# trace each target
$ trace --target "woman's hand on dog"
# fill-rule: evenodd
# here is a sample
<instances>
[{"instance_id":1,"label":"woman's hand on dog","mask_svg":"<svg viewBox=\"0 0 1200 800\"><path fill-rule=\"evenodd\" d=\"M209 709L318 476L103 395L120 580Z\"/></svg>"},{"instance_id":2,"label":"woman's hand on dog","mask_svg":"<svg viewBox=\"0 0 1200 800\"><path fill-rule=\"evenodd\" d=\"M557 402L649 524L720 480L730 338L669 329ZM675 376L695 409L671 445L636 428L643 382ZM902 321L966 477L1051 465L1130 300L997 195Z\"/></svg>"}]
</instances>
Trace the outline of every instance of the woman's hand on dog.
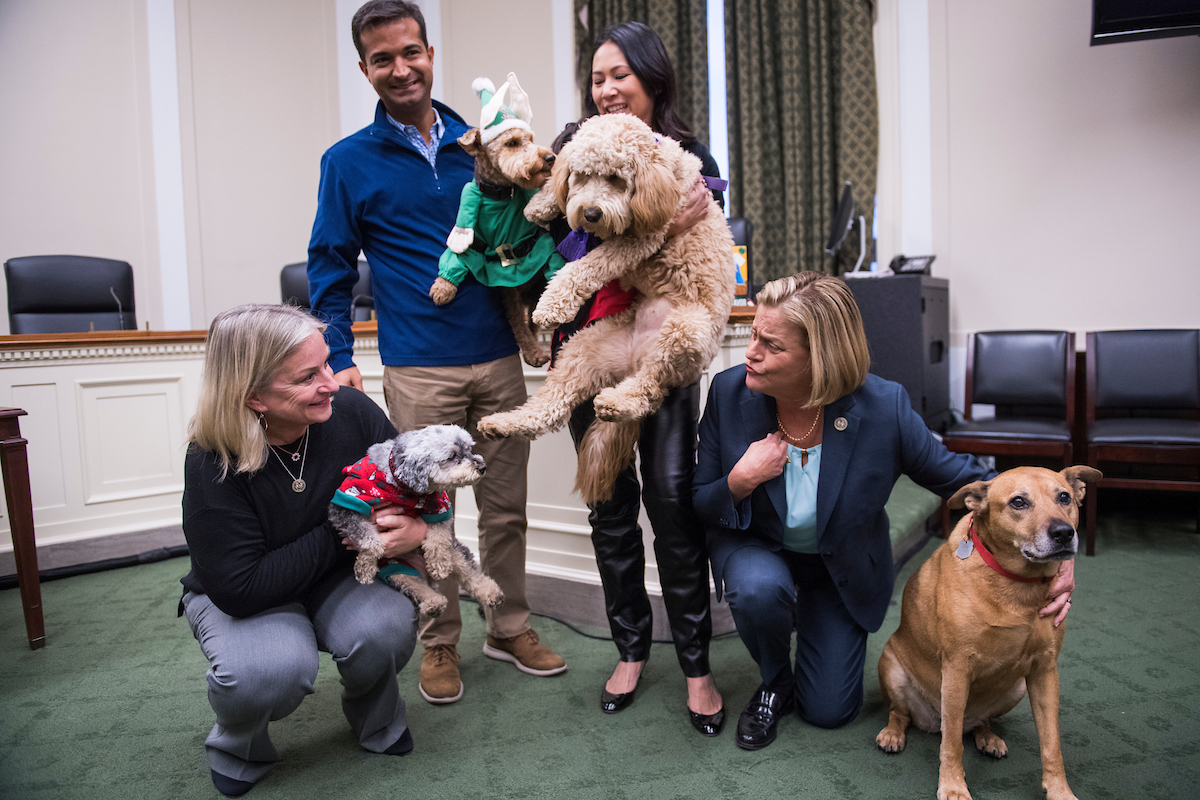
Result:
<instances>
[{"instance_id":1,"label":"woman's hand on dog","mask_svg":"<svg viewBox=\"0 0 1200 800\"><path fill-rule=\"evenodd\" d=\"M702 178L696 181L689 193L686 204L667 228L666 237L671 238L691 228L707 217L709 202L712 196Z\"/></svg>"},{"instance_id":2,"label":"woman's hand on dog","mask_svg":"<svg viewBox=\"0 0 1200 800\"><path fill-rule=\"evenodd\" d=\"M384 545L382 556L386 558L392 558L417 550L424 541L427 531L427 523L419 517L414 517L399 513L398 507L393 505L381 505L372 511L372 521L376 526L381 540ZM349 540L343 538L342 543L351 549L358 550Z\"/></svg>"},{"instance_id":3,"label":"woman's hand on dog","mask_svg":"<svg viewBox=\"0 0 1200 800\"><path fill-rule=\"evenodd\" d=\"M1050 600L1048 604L1038 612L1042 616L1049 616L1054 615L1054 626L1057 627L1065 618L1070 609L1071 597L1075 587L1074 574L1074 559L1067 561L1061 562L1059 570L1051 584L1047 593Z\"/></svg>"}]
</instances>

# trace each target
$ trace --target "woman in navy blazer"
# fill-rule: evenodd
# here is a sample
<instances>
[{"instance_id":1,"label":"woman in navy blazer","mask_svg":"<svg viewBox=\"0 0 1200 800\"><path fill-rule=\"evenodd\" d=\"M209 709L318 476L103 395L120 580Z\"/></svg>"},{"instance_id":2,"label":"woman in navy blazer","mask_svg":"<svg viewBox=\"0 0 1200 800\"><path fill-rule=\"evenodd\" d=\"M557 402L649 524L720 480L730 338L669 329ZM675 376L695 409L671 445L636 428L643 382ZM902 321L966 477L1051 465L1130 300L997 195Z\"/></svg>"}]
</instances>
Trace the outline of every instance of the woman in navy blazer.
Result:
<instances>
[{"instance_id":1,"label":"woman in navy blazer","mask_svg":"<svg viewBox=\"0 0 1200 800\"><path fill-rule=\"evenodd\" d=\"M737 744L744 749L758 750L774 741L778 718L796 706L805 720L822 727L840 727L853 719L861 708L866 637L881 626L893 590L894 572L885 504L900 473L945 498L962 486L995 474L972 456L951 453L929 431L900 385L868 374L869 356L859 311L845 282L827 275L807 272L768 283L757 297L758 307L744 366L728 369L714 378L701 424L693 504L708 528L709 549L717 591L725 595L741 638L760 667L762 683L738 721ZM1073 561L1066 567L1051 589L1052 597L1073 588ZM795 669L790 660L792 627L798 632Z\"/></svg>"}]
</instances>

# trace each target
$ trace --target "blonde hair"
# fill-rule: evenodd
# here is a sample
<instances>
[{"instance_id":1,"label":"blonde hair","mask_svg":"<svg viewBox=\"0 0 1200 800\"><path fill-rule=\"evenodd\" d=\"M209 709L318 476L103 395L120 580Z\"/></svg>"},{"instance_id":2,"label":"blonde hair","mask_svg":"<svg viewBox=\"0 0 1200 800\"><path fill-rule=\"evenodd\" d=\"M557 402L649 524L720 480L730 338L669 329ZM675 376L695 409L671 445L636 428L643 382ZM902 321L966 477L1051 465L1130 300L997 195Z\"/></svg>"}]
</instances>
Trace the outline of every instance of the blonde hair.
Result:
<instances>
[{"instance_id":1,"label":"blonde hair","mask_svg":"<svg viewBox=\"0 0 1200 800\"><path fill-rule=\"evenodd\" d=\"M245 304L222 312L214 318L207 335L205 360L196 413L188 425L188 441L216 455L222 464L219 480L224 480L229 470L252 473L262 468L268 456L268 444L257 414L245 404L250 396L269 387L283 364L313 332L323 333L327 326L293 305Z\"/></svg>"},{"instance_id":2,"label":"blonde hair","mask_svg":"<svg viewBox=\"0 0 1200 800\"><path fill-rule=\"evenodd\" d=\"M843 280L813 271L806 271L767 283L756 296L757 305L781 309L785 319L796 327L801 342L810 353L812 387L806 407L823 406L859 388L864 382L870 366L870 355L859 310L847 285Z\"/></svg>"}]
</instances>

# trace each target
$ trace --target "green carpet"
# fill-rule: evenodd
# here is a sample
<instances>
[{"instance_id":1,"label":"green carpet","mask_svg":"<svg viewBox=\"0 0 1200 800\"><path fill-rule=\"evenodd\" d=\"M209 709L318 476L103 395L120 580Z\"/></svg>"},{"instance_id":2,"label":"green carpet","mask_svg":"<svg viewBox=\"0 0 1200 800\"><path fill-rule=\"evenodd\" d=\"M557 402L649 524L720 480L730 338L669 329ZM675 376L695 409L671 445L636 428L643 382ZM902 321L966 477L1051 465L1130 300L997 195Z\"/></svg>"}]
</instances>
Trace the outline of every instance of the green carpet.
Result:
<instances>
[{"instance_id":1,"label":"green carpet","mask_svg":"<svg viewBox=\"0 0 1200 800\"><path fill-rule=\"evenodd\" d=\"M882 645L899 620L894 606L880 632L869 637L865 704L860 719L838 731L818 730L792 717L781 722L778 742L761 752L743 753L733 743L733 722L758 683L754 665L736 636L720 638L711 647L714 672L732 718L721 737L710 741L693 732L686 719L684 683L670 645L655 645L634 704L616 717L598 712L598 693L616 658L612 644L583 637L551 619L534 621L542 639L569 660L571 671L555 678L533 678L481 655L484 631L477 614L469 613L460 649L466 695L457 705L434 707L416 694L416 659L400 676L417 750L407 758L370 755L358 748L340 712L337 672L324 656L316 694L271 730L284 761L249 797L256 798L863 798L933 798L936 792L938 736L912 731L906 752L888 757L877 750L872 739L887 720L874 674ZM0 592L0 798L216 798L203 757L203 741L213 721L205 698L204 661L184 621L175 617L184 559L47 582L43 587L48 647L35 653L27 648L17 589ZM1096 558L1079 558L1077 593L1061 660L1063 750L1068 778L1080 798L1194 798L1200 795L1200 621L1200 538L1194 532L1194 508L1185 504L1172 514L1119 507L1102 513ZM1009 758L996 762L968 748L964 763L975 798L1041 798L1037 736L1025 701L995 727L1011 748ZM934 542L912 559L896 587L929 555Z\"/></svg>"}]
</instances>

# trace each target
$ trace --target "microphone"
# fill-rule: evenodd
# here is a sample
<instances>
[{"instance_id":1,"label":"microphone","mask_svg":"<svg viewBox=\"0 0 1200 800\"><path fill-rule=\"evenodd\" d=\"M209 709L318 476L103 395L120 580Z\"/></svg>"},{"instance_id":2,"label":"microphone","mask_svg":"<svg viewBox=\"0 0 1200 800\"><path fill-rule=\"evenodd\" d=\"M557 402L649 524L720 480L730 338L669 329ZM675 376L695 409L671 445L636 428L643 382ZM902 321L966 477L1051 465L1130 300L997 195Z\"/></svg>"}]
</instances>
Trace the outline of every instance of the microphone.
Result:
<instances>
[{"instance_id":1,"label":"microphone","mask_svg":"<svg viewBox=\"0 0 1200 800\"><path fill-rule=\"evenodd\" d=\"M123 309L121 302L115 291L114 287L110 286L109 289L111 295L117 303L119 319L120 319L120 330L124 330L126 329L124 324Z\"/></svg>"}]
</instances>

